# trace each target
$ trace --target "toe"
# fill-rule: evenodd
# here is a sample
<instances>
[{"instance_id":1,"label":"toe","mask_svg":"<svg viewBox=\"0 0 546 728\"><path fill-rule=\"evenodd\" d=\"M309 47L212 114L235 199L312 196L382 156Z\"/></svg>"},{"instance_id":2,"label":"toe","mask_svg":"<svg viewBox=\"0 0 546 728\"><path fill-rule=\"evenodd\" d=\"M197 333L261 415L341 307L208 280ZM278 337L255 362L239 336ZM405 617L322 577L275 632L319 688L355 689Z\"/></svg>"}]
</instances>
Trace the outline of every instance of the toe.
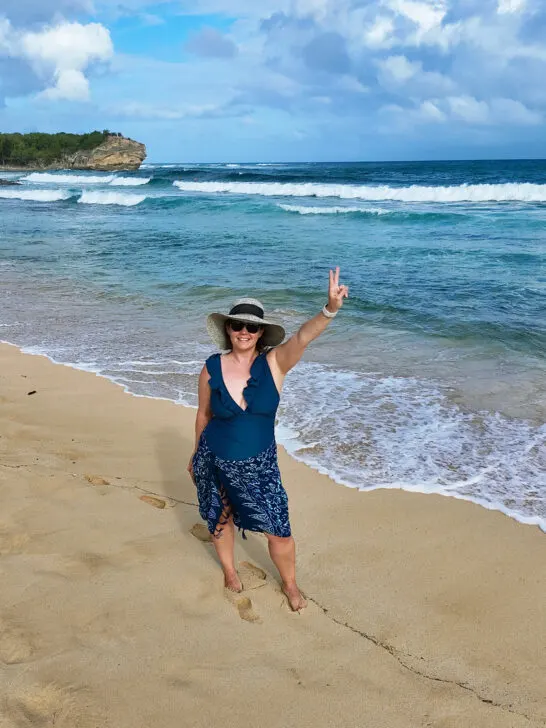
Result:
<instances>
[{"instance_id":1,"label":"toe","mask_svg":"<svg viewBox=\"0 0 546 728\"><path fill-rule=\"evenodd\" d=\"M238 593L242 592L242 585L240 580L237 574L234 575L226 576L224 581L225 587L231 591Z\"/></svg>"},{"instance_id":2,"label":"toe","mask_svg":"<svg viewBox=\"0 0 546 728\"><path fill-rule=\"evenodd\" d=\"M307 606L307 602L300 591L297 587L291 589L287 589L283 587L282 590L288 601L291 610L295 612L299 612Z\"/></svg>"}]
</instances>

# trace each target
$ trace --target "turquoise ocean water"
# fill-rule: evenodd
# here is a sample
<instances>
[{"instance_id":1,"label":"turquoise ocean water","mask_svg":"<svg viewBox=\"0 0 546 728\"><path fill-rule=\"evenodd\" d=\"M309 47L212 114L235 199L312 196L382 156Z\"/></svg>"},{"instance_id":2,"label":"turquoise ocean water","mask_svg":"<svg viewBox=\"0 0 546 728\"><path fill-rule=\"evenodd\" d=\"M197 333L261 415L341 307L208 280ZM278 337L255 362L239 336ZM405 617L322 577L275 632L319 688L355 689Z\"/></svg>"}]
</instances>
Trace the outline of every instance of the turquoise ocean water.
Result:
<instances>
[{"instance_id":1,"label":"turquoise ocean water","mask_svg":"<svg viewBox=\"0 0 546 728\"><path fill-rule=\"evenodd\" d=\"M420 163L145 165L136 173L1 173L1 177L21 181L20 186L0 186L0 339L111 378L135 394L168 398L183 404L196 405L196 377L206 356L214 350L203 327L206 312L226 309L234 298L247 294L262 299L267 309L292 331L325 303L328 267L339 264L351 297L327 333L310 347L302 363L288 376L279 413L278 438L292 454L346 485L365 489L381 487L440 493L474 500L546 529L546 161Z\"/></svg>"}]
</instances>

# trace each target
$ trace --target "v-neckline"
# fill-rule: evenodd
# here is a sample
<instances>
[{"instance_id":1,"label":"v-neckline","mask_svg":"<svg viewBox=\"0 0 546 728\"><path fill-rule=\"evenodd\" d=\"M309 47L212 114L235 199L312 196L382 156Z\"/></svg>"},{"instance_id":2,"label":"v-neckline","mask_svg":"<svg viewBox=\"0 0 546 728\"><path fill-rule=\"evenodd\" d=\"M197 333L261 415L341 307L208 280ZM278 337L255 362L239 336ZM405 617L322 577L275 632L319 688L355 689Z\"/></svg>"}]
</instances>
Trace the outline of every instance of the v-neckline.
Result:
<instances>
[{"instance_id":1,"label":"v-neckline","mask_svg":"<svg viewBox=\"0 0 546 728\"><path fill-rule=\"evenodd\" d=\"M228 395L231 400L235 405L242 413L246 413L248 410L248 404L244 395L247 388L252 378L252 370L256 362L261 355L260 353L255 357L249 369L250 375L246 382L246 384L242 391L242 396L246 406L244 409L235 401L228 388L224 378L222 364L222 354L219 354L219 359L220 377L223 385Z\"/></svg>"}]
</instances>

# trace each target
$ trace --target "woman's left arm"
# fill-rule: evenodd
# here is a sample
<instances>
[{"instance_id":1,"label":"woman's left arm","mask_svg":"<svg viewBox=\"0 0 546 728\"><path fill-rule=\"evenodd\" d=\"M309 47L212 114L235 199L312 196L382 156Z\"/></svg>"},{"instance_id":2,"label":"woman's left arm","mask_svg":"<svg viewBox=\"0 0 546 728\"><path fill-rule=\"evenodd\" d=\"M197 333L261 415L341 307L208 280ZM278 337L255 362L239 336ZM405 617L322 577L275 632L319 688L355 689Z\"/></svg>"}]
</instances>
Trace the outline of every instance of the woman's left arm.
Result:
<instances>
[{"instance_id":1,"label":"woman's left arm","mask_svg":"<svg viewBox=\"0 0 546 728\"><path fill-rule=\"evenodd\" d=\"M284 375L297 364L309 343L318 337L326 328L332 320L321 312L316 316L304 323L296 333L286 342L272 350L271 355L280 371ZM334 315L342 307L344 298L348 298L348 287L339 283L339 267L336 267L335 271L329 270L329 284L327 310Z\"/></svg>"}]
</instances>

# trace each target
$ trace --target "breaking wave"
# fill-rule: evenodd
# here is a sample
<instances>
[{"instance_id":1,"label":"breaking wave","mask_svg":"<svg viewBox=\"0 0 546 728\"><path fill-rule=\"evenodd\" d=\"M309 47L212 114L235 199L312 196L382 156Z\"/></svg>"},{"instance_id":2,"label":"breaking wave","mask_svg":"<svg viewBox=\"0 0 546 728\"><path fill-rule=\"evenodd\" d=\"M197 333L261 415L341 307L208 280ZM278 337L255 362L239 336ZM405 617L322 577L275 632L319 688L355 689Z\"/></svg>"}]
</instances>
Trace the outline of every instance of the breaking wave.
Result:
<instances>
[{"instance_id":1,"label":"breaking wave","mask_svg":"<svg viewBox=\"0 0 546 728\"><path fill-rule=\"evenodd\" d=\"M78 201L79 203L90 204L112 205L131 206L137 205L146 199L146 195L140 195L121 192L93 191L84 191Z\"/></svg>"},{"instance_id":2,"label":"breaking wave","mask_svg":"<svg viewBox=\"0 0 546 728\"><path fill-rule=\"evenodd\" d=\"M513 201L537 203L546 201L546 184L518 183L494 184L466 184L454 186L422 186L414 185L407 187L373 186L337 184L303 183L297 184L285 183L203 182L177 181L172 183L183 192L218 193L229 193L233 194L296 197L329 197L352 200L383 201L450 203L465 202L508 202Z\"/></svg>"},{"instance_id":3,"label":"breaking wave","mask_svg":"<svg viewBox=\"0 0 546 728\"><path fill-rule=\"evenodd\" d=\"M88 185L134 186L144 185L150 182L151 177L118 177L114 175L91 175L61 174L34 172L22 178L23 181L36 184L52 184L50 183L73 185L71 186Z\"/></svg>"},{"instance_id":4,"label":"breaking wave","mask_svg":"<svg viewBox=\"0 0 546 728\"><path fill-rule=\"evenodd\" d=\"M374 209L372 208L348 207L335 206L329 207L302 206L283 204L279 204L278 207L288 212L297 213L302 215L315 214L341 214L356 213L372 215L378 215L389 214L389 211L379 208Z\"/></svg>"},{"instance_id":5,"label":"breaking wave","mask_svg":"<svg viewBox=\"0 0 546 728\"><path fill-rule=\"evenodd\" d=\"M88 184L108 184L114 179L114 175L83 175L61 174L35 172L21 179L26 182L42 184L43 183L69 184L73 185Z\"/></svg>"},{"instance_id":6,"label":"breaking wave","mask_svg":"<svg viewBox=\"0 0 546 728\"><path fill-rule=\"evenodd\" d=\"M60 190L26 190L12 189L6 190L0 189L0 198L9 199L14 199L27 201L48 202L55 202L69 199L71 195L68 192Z\"/></svg>"},{"instance_id":7,"label":"breaking wave","mask_svg":"<svg viewBox=\"0 0 546 728\"><path fill-rule=\"evenodd\" d=\"M112 186L139 186L144 185L149 183L151 179L150 177L115 177L109 184Z\"/></svg>"}]
</instances>

